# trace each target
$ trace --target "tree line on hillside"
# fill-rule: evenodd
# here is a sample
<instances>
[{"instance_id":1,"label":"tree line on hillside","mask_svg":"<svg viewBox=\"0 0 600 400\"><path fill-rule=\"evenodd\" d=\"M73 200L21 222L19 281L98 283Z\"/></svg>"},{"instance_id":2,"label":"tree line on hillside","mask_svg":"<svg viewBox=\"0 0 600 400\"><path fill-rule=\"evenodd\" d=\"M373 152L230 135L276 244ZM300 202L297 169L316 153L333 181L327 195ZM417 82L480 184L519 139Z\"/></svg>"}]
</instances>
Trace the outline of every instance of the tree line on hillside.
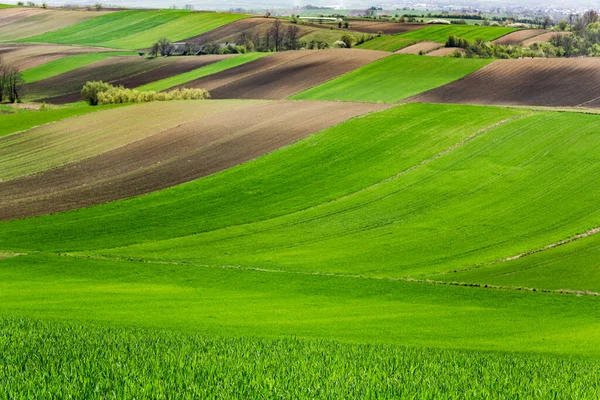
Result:
<instances>
[{"instance_id":1,"label":"tree line on hillside","mask_svg":"<svg viewBox=\"0 0 600 400\"><path fill-rule=\"evenodd\" d=\"M300 27L292 23L285 23L279 19L275 19L271 27L263 32L257 30L253 33L246 31L239 33L235 38L235 43L221 43L215 42L210 39L182 44L183 48L178 49L168 38L161 38L154 44L149 52L150 56L162 56L206 54L227 54L246 53L255 51L264 52L274 52L305 49L326 49L331 47L329 43L318 39L307 41L301 39L303 32ZM360 44L376 37L375 35L365 35L357 40L348 33L342 32L339 39L333 43L333 47L344 48L349 48L356 44Z\"/></svg>"},{"instance_id":2,"label":"tree line on hillside","mask_svg":"<svg viewBox=\"0 0 600 400\"><path fill-rule=\"evenodd\" d=\"M472 41L454 36L449 36L445 44L446 47L463 49L465 51L457 51L452 54L456 57L477 58L501 58L546 57L563 57L600 56L600 19L597 11L589 10L571 24L562 19L557 25L557 33L549 42L541 43L535 43L528 47L496 44L482 39Z\"/></svg>"},{"instance_id":3,"label":"tree line on hillside","mask_svg":"<svg viewBox=\"0 0 600 400\"><path fill-rule=\"evenodd\" d=\"M20 101L22 95L23 79L19 69L9 64L4 62L0 56L0 102L4 102L7 98L10 103L15 103Z\"/></svg>"}]
</instances>

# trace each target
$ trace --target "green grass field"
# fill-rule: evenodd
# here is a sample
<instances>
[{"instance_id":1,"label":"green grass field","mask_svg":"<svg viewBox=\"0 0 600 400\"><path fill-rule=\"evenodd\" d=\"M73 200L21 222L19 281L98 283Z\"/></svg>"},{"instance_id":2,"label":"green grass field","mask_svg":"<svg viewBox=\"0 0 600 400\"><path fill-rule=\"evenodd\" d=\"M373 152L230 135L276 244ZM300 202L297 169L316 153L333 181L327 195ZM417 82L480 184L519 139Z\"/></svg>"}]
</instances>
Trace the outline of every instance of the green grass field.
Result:
<instances>
[{"instance_id":1,"label":"green grass field","mask_svg":"<svg viewBox=\"0 0 600 400\"><path fill-rule=\"evenodd\" d=\"M366 42L355 47L365 49L386 51L393 52L400 49L416 43L416 40L411 39L398 36L380 36Z\"/></svg>"},{"instance_id":2,"label":"green grass field","mask_svg":"<svg viewBox=\"0 0 600 400\"><path fill-rule=\"evenodd\" d=\"M434 41L440 43L445 43L449 35L453 35L470 40L474 40L480 38L489 41L493 40L512 32L518 29L503 27L489 27L466 25L433 25L399 35L399 37L416 40L425 40Z\"/></svg>"},{"instance_id":3,"label":"green grass field","mask_svg":"<svg viewBox=\"0 0 600 400\"><path fill-rule=\"evenodd\" d=\"M443 57L426 57L415 55L404 55L398 54L381 59L352 72L293 96L290 98L301 100L332 100L394 103L411 96L456 80L471 73L488 64L492 60L472 59L458 59Z\"/></svg>"},{"instance_id":4,"label":"green grass field","mask_svg":"<svg viewBox=\"0 0 600 400\"><path fill-rule=\"evenodd\" d=\"M204 77L255 60L270 54L268 53L252 52L254 53L241 54L234 57L205 66L192 71L161 80L153 82L147 85L142 86L138 88L139 90L152 91L161 91Z\"/></svg>"},{"instance_id":5,"label":"green grass field","mask_svg":"<svg viewBox=\"0 0 600 400\"><path fill-rule=\"evenodd\" d=\"M26 319L5 318L0 321L0 366L0 385L6 389L5 395L18 398L23 393L52 393L57 397L69 397L73 392L84 398L96 398L101 393L110 393L119 398L141 397L162 398L184 393L203 398L369 398L375 396L389 398L528 398L552 398L558 393L567 393L577 398L595 398L600 389L597 378L599 364L551 357L406 348L386 345L361 345L324 341L310 341L291 338L272 340L249 338L208 338L203 336L148 329L107 328L103 326L42 322ZM57 372L46 376L36 374L39 369Z\"/></svg>"},{"instance_id":6,"label":"green grass field","mask_svg":"<svg viewBox=\"0 0 600 400\"><path fill-rule=\"evenodd\" d=\"M173 41L185 39L208 31L247 16L242 14L202 13L171 10L158 10L148 11L132 10L106 14L56 31L20 40L24 42L36 42L98 46L122 49L135 49L148 48L161 37L167 37Z\"/></svg>"},{"instance_id":7,"label":"green grass field","mask_svg":"<svg viewBox=\"0 0 600 400\"><path fill-rule=\"evenodd\" d=\"M76 69L104 59L108 57L129 55L136 56L139 54L132 52L103 52L101 53L97 53L83 54L66 57L23 71L22 76L25 83L30 83L38 81Z\"/></svg>"},{"instance_id":8,"label":"green grass field","mask_svg":"<svg viewBox=\"0 0 600 400\"><path fill-rule=\"evenodd\" d=\"M66 107L53 110L39 111L26 111L10 114L4 114L0 115L0 137L13 133L30 129L34 127L76 116L106 109L115 108L115 105L102 106L91 108L87 106L82 107Z\"/></svg>"},{"instance_id":9,"label":"green grass field","mask_svg":"<svg viewBox=\"0 0 600 400\"><path fill-rule=\"evenodd\" d=\"M197 180L141 196L87 208L0 223L0 388L6 398L403 398L446 399L469 398L600 398L600 296L600 260L600 235L581 236L599 229L600 115L485 106L407 103L343 122L259 158ZM12 181L130 143L207 113L226 112L234 119L251 100L206 100L199 106L186 102L141 104L110 110L86 106L0 115L0 188L11 187ZM490 61L401 55L390 56L294 98L393 102L466 75ZM150 85L149 89L162 90L263 55L249 53ZM99 115L68 119L95 110ZM192 128L184 140L198 140Z\"/></svg>"}]
</instances>

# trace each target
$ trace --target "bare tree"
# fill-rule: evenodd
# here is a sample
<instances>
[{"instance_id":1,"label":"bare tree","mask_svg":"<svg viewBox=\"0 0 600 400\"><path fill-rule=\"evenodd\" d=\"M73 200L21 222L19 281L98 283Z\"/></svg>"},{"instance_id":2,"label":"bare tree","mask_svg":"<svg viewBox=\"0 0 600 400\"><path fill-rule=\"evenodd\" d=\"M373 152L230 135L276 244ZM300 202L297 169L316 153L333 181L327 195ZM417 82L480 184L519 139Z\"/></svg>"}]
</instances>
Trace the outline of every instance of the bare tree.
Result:
<instances>
[{"instance_id":1,"label":"bare tree","mask_svg":"<svg viewBox=\"0 0 600 400\"><path fill-rule=\"evenodd\" d=\"M299 48L299 44L300 28L296 25L289 25L289 26L286 32L286 45L289 50L296 50Z\"/></svg>"},{"instance_id":2,"label":"bare tree","mask_svg":"<svg viewBox=\"0 0 600 400\"><path fill-rule=\"evenodd\" d=\"M598 12L592 9L593 10L589 10L584 13L583 18L585 26L595 22L598 22L599 18L599 16Z\"/></svg>"},{"instance_id":3,"label":"bare tree","mask_svg":"<svg viewBox=\"0 0 600 400\"><path fill-rule=\"evenodd\" d=\"M167 38L163 37L158 40L157 44L159 53L163 56L171 56L174 50L174 46L171 41Z\"/></svg>"},{"instance_id":4,"label":"bare tree","mask_svg":"<svg viewBox=\"0 0 600 400\"><path fill-rule=\"evenodd\" d=\"M0 102L4 101L3 100L6 86L6 73L7 67L4 63L2 58L0 56Z\"/></svg>"},{"instance_id":5,"label":"bare tree","mask_svg":"<svg viewBox=\"0 0 600 400\"><path fill-rule=\"evenodd\" d=\"M277 52L281 50L283 39L284 39L283 24L280 19L275 19L275 20L272 26L269 30L268 36L270 36L272 40L275 47L275 51Z\"/></svg>"},{"instance_id":6,"label":"bare tree","mask_svg":"<svg viewBox=\"0 0 600 400\"><path fill-rule=\"evenodd\" d=\"M4 79L4 85L6 93L8 96L9 102L14 103L19 102L21 97L22 93L23 80L22 75L18 68L14 67L8 67L6 71Z\"/></svg>"}]
</instances>

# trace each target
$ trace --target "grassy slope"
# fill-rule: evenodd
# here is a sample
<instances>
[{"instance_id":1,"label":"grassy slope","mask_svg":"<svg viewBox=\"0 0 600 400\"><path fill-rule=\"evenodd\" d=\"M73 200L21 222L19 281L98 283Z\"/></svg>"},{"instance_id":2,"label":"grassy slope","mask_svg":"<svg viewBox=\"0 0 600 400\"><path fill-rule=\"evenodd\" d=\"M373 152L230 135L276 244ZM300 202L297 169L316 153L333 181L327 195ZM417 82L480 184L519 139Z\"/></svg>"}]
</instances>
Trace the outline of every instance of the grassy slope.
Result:
<instances>
[{"instance_id":1,"label":"grassy slope","mask_svg":"<svg viewBox=\"0 0 600 400\"><path fill-rule=\"evenodd\" d=\"M600 364L549 357L415 349L392 346L343 344L327 341L307 341L289 338L274 340L248 338L230 339L205 337L158 330L110 328L92 325L49 323L25 319L1 319L0 324L0 363L3 358L13 361L0 371L0 385L6 389L8 397L18 397L22 393L53 395L58 398L66 398L76 393L83 398L95 398L100 393L110 393L117 398L168 398L174 392L180 397L219 398L280 398L284 392L291 398L370 398L375 392L379 398L432 398L552 398L557 393L568 394L574 398L594 398L600 389L597 374ZM58 371L47 375L39 371Z\"/></svg>"},{"instance_id":2,"label":"grassy slope","mask_svg":"<svg viewBox=\"0 0 600 400\"><path fill-rule=\"evenodd\" d=\"M133 49L149 47L160 37L166 36L173 41L180 40L206 32L219 26L246 17L241 14L193 13L185 11L158 10L154 11L126 11L108 14L59 30L21 40L25 42L43 42L68 44L91 45L115 48Z\"/></svg>"},{"instance_id":3,"label":"grassy slope","mask_svg":"<svg viewBox=\"0 0 600 400\"><path fill-rule=\"evenodd\" d=\"M416 40L399 36L381 36L368 41L360 45L356 46L357 48L375 50L387 51L392 52L408 46L415 43Z\"/></svg>"},{"instance_id":4,"label":"grassy slope","mask_svg":"<svg viewBox=\"0 0 600 400\"><path fill-rule=\"evenodd\" d=\"M519 286L541 288L552 290L570 289L584 291L600 292L600 236L596 234L558 247L540 252L523 258L455 273L431 276L434 280L485 283L504 286Z\"/></svg>"},{"instance_id":5,"label":"grassy slope","mask_svg":"<svg viewBox=\"0 0 600 400\"><path fill-rule=\"evenodd\" d=\"M89 249L115 246L187 235L281 216L342 197L389 178L415 165L484 128L501 120L519 115L519 111L488 107L407 104L385 112L351 120L265 157L219 174L158 193L100 207L33 219L0 224L0 249L46 250Z\"/></svg>"},{"instance_id":6,"label":"grassy slope","mask_svg":"<svg viewBox=\"0 0 600 400\"><path fill-rule=\"evenodd\" d=\"M139 87L138 90L157 91L163 91L175 86L183 84L199 78L219 72L249 62L270 54L271 53L257 53L241 54L237 56L205 66L192 71L161 80Z\"/></svg>"},{"instance_id":7,"label":"grassy slope","mask_svg":"<svg viewBox=\"0 0 600 400\"><path fill-rule=\"evenodd\" d=\"M398 35L401 37L416 40L428 40L440 43L445 43L449 35L453 35L470 40L481 38L485 40L493 40L505 35L516 30L515 28L499 27L490 27L462 25L435 25Z\"/></svg>"},{"instance_id":8,"label":"grassy slope","mask_svg":"<svg viewBox=\"0 0 600 400\"><path fill-rule=\"evenodd\" d=\"M600 358L600 349L597 345L600 335L597 325L600 309L596 298L480 289L397 281L282 273L178 265L142 263L40 255L29 255L0 260L0 315L16 315L35 318L69 320L113 325L171 329L211 336L259 336L263 338L294 337L364 343L384 343L423 347L530 352L578 355L593 358Z\"/></svg>"},{"instance_id":9,"label":"grassy slope","mask_svg":"<svg viewBox=\"0 0 600 400\"><path fill-rule=\"evenodd\" d=\"M38 81L76 69L104 59L112 56L137 55L137 53L129 52L104 52L102 53L95 53L75 55L63 58L23 71L22 75L25 83L30 83Z\"/></svg>"},{"instance_id":10,"label":"grassy slope","mask_svg":"<svg viewBox=\"0 0 600 400\"><path fill-rule=\"evenodd\" d=\"M471 73L488 64L491 60L471 59L459 59L435 57L426 57L415 55L393 55L374 62L359 69L328 82L292 96L293 99L312 100L334 100L393 103L422 92L451 82Z\"/></svg>"},{"instance_id":11,"label":"grassy slope","mask_svg":"<svg viewBox=\"0 0 600 400\"><path fill-rule=\"evenodd\" d=\"M88 107L76 107L62 108L54 110L22 112L11 114L0 115L0 137L5 136L12 133L30 129L34 127L72 117L106 109L118 107L118 105L108 105L110 106Z\"/></svg>"}]
</instances>

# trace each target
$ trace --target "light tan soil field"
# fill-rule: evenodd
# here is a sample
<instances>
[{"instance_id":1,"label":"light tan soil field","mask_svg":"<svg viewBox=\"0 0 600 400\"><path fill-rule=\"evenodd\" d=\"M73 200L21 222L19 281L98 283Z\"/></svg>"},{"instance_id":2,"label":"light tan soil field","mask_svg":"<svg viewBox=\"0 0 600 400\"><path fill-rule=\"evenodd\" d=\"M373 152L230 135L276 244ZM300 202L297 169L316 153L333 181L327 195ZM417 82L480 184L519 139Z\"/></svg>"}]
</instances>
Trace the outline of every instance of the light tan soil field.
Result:
<instances>
[{"instance_id":1,"label":"light tan soil field","mask_svg":"<svg viewBox=\"0 0 600 400\"><path fill-rule=\"evenodd\" d=\"M453 48L443 47L436 50L426 53L426 56L438 56L442 57L444 56L448 56L452 54L456 51L459 51L464 54L464 50L460 48Z\"/></svg>"},{"instance_id":2,"label":"light tan soil field","mask_svg":"<svg viewBox=\"0 0 600 400\"><path fill-rule=\"evenodd\" d=\"M209 90L212 98L219 99L237 98L252 99L283 99L297 93L354 70L391 54L386 52L356 49L332 49L321 50L290 52L269 56L233 69L186 84L186 87L204 88Z\"/></svg>"},{"instance_id":3,"label":"light tan soil field","mask_svg":"<svg viewBox=\"0 0 600 400\"><path fill-rule=\"evenodd\" d=\"M572 33L570 32L547 32L530 38L525 40L523 40L522 44L524 47L528 47L536 43L542 43L550 41L553 37L563 35L569 35Z\"/></svg>"},{"instance_id":4,"label":"light tan soil field","mask_svg":"<svg viewBox=\"0 0 600 400\"><path fill-rule=\"evenodd\" d=\"M396 51L395 54L418 54L422 51L423 53L427 53L443 47L443 45L439 43L431 41L423 41L406 47Z\"/></svg>"},{"instance_id":5,"label":"light tan soil field","mask_svg":"<svg viewBox=\"0 0 600 400\"><path fill-rule=\"evenodd\" d=\"M544 33L546 31L543 29L524 29L526 30L521 30L510 33L497 39L493 41L493 43L503 45L518 45L525 40Z\"/></svg>"},{"instance_id":6,"label":"light tan soil field","mask_svg":"<svg viewBox=\"0 0 600 400\"><path fill-rule=\"evenodd\" d=\"M0 183L0 220L4 220L44 214L93 205L142 194L186 182L229 168L296 141L308 135L356 116L388 107L384 105L331 102L280 101L276 102L232 101L210 101L153 103L104 112L72 119L69 124L71 140L84 143L96 140L97 129L90 131L87 127L92 124L103 126L104 140L112 143L101 148L87 146L88 155L96 155L56 168ZM109 131L123 124L118 118L117 113L129 113L132 123L128 128L137 132L124 138ZM168 123L161 121L169 111L190 116L187 121L169 116ZM37 135L36 142L29 146L43 152L44 136ZM16 134L18 140L29 134ZM153 123L162 123L160 128L154 127ZM33 158L36 150L27 153ZM27 144L21 144L22 152ZM41 129L56 129L49 126ZM132 121L136 116L139 123ZM13 147L12 154L18 153Z\"/></svg>"},{"instance_id":7,"label":"light tan soil field","mask_svg":"<svg viewBox=\"0 0 600 400\"><path fill-rule=\"evenodd\" d=\"M38 8L9 8L5 9L0 9L0 41L9 41L31 37L67 27L85 20L109 13L110 11L70 11L46 10Z\"/></svg>"},{"instance_id":8,"label":"light tan soil field","mask_svg":"<svg viewBox=\"0 0 600 400\"><path fill-rule=\"evenodd\" d=\"M413 97L408 100L412 101L438 103L486 104L503 105L568 107L577 106L600 97L600 59L594 58L556 59L528 59L498 60L461 79ZM595 106L592 102L587 106Z\"/></svg>"}]
</instances>

